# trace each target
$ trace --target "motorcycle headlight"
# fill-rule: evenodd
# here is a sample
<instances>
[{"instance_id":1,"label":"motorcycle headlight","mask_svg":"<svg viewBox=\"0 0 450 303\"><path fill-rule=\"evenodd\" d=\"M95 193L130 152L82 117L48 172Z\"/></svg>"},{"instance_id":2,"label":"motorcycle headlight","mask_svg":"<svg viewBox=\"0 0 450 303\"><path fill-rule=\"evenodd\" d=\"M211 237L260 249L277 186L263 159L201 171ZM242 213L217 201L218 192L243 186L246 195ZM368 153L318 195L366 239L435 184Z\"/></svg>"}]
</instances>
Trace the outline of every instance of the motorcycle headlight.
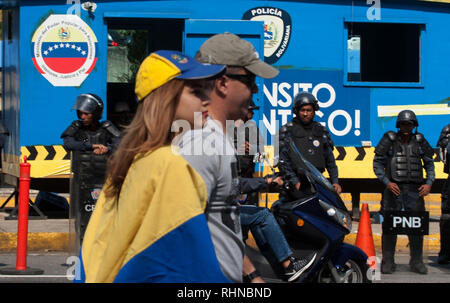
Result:
<instances>
[{"instance_id":1,"label":"motorcycle headlight","mask_svg":"<svg viewBox=\"0 0 450 303\"><path fill-rule=\"evenodd\" d=\"M334 220L349 231L351 231L352 225L352 221L351 217L348 213L337 208L319 199L319 203L323 209L324 209L328 216L332 217Z\"/></svg>"}]
</instances>

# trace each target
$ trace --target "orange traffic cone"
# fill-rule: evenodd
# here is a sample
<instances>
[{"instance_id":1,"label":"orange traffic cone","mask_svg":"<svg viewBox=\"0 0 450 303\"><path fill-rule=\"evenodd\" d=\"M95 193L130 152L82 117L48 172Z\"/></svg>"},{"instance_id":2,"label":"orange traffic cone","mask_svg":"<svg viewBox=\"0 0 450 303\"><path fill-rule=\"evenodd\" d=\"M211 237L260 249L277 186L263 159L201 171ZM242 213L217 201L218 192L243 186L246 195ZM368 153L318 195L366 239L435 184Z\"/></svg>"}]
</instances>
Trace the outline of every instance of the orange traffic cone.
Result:
<instances>
[{"instance_id":1,"label":"orange traffic cone","mask_svg":"<svg viewBox=\"0 0 450 303\"><path fill-rule=\"evenodd\" d=\"M361 214L359 223L357 236L355 245L365 252L369 258L370 268L376 268L375 256L376 256L374 247L374 243L371 226L369 210L368 209L368 204L364 203L362 206Z\"/></svg>"}]
</instances>

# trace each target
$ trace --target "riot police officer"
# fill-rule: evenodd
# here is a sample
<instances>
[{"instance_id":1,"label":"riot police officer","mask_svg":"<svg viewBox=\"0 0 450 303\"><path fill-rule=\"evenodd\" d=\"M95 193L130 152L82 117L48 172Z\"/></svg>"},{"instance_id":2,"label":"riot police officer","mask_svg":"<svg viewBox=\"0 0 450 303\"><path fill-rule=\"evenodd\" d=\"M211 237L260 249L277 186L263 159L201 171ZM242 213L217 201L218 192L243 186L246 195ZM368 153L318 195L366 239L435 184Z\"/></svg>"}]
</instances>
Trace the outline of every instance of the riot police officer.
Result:
<instances>
[{"instance_id":1,"label":"riot police officer","mask_svg":"<svg viewBox=\"0 0 450 303\"><path fill-rule=\"evenodd\" d=\"M120 139L120 132L110 121L106 120L100 123L103 110L103 103L100 97L94 94L82 94L77 97L75 104L72 108L76 110L79 120L75 120L63 133L61 137L64 141L64 145L68 150L91 151L95 154L110 154L118 146Z\"/></svg>"},{"instance_id":2,"label":"riot police officer","mask_svg":"<svg viewBox=\"0 0 450 303\"><path fill-rule=\"evenodd\" d=\"M75 217L76 230L79 236L79 240L82 241L85 230L104 182L107 158L117 147L120 141L120 132L111 122L107 120L100 122L104 106L100 97L94 94L79 94L73 107L77 112L78 120L73 121L69 127L64 131L61 137L64 141L64 147L72 152L72 167L73 177L71 181L71 217Z\"/></svg>"},{"instance_id":3,"label":"riot police officer","mask_svg":"<svg viewBox=\"0 0 450 303\"><path fill-rule=\"evenodd\" d=\"M294 101L293 112L297 115L289 122L280 128L280 148L279 157L280 159L279 168L285 176L285 179L299 191L301 184L301 177L298 169L301 164L296 162L285 139L289 137L303 156L317 168L322 173L327 169L333 186L339 194L342 190L338 180L338 170L333 153L334 144L330 137L328 130L321 124L313 120L315 116L315 111L319 110L318 100L310 93L306 92L302 92L295 96Z\"/></svg>"},{"instance_id":4,"label":"riot police officer","mask_svg":"<svg viewBox=\"0 0 450 303\"><path fill-rule=\"evenodd\" d=\"M443 186L441 193L441 200L442 202L441 207L440 230L440 236L441 248L439 253L438 262L440 264L448 264L450 261L450 207L448 198L449 194L450 178L449 170L450 160L450 123L442 129L437 145L440 149L441 158L444 163L444 172L448 174L448 177Z\"/></svg>"},{"instance_id":5,"label":"riot police officer","mask_svg":"<svg viewBox=\"0 0 450 303\"><path fill-rule=\"evenodd\" d=\"M389 211L425 211L424 196L428 195L435 178L433 157L434 151L422 133L412 132L419 124L415 114L410 110L403 110L397 115L396 126L398 132L389 131L385 133L376 147L373 163L374 172L380 181L386 186L382 196L381 209L382 213ZM410 252L410 267L413 272L427 275L427 269L422 260L423 244L423 235L415 235L409 234ZM394 255L397 235L389 235L382 232L382 256L381 273L391 274L395 269ZM423 171L424 166L426 171L426 181L424 184Z\"/></svg>"}]
</instances>

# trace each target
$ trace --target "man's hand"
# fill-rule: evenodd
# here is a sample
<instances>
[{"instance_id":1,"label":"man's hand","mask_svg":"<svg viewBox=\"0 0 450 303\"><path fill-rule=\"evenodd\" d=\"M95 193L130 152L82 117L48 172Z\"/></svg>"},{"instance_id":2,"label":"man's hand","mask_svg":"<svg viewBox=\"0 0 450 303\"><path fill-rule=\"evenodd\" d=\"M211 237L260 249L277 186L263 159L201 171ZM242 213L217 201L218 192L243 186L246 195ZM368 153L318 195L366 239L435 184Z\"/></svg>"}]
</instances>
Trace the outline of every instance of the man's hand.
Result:
<instances>
[{"instance_id":1,"label":"man's hand","mask_svg":"<svg viewBox=\"0 0 450 303\"><path fill-rule=\"evenodd\" d=\"M399 196L400 194L400 190L397 184L392 182L389 182L386 187L387 187L387 189L391 191L394 195Z\"/></svg>"},{"instance_id":2,"label":"man's hand","mask_svg":"<svg viewBox=\"0 0 450 303\"><path fill-rule=\"evenodd\" d=\"M296 190L300 190L301 183L299 181L295 186Z\"/></svg>"},{"instance_id":3,"label":"man's hand","mask_svg":"<svg viewBox=\"0 0 450 303\"><path fill-rule=\"evenodd\" d=\"M333 186L337 193L340 194L342 191L342 189L340 185L336 183L334 184L333 185Z\"/></svg>"},{"instance_id":4,"label":"man's hand","mask_svg":"<svg viewBox=\"0 0 450 303\"><path fill-rule=\"evenodd\" d=\"M429 194L431 190L431 186L428 184L424 184L422 185L418 188L419 192L419 196L422 197L423 197Z\"/></svg>"},{"instance_id":5,"label":"man's hand","mask_svg":"<svg viewBox=\"0 0 450 303\"><path fill-rule=\"evenodd\" d=\"M280 176L275 177L277 178L269 177L266 178L266 183L270 186L276 189L278 189L282 187L284 183L284 182Z\"/></svg>"}]
</instances>

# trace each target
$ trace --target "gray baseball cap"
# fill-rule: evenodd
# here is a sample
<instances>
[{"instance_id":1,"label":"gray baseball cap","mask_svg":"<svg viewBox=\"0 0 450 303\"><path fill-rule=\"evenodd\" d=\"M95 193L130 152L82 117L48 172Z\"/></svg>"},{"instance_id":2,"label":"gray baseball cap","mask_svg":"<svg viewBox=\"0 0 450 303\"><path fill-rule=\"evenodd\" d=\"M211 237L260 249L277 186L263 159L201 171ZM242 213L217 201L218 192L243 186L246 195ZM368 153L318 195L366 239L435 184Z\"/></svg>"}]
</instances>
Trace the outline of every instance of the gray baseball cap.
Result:
<instances>
[{"instance_id":1,"label":"gray baseball cap","mask_svg":"<svg viewBox=\"0 0 450 303\"><path fill-rule=\"evenodd\" d=\"M203 63L220 64L231 66L239 66L245 68L256 75L266 79L273 78L279 74L278 70L260 59L258 54L251 43L238 37L237 35L228 33L214 35L204 42L197 53L195 57L196 60Z\"/></svg>"}]
</instances>

